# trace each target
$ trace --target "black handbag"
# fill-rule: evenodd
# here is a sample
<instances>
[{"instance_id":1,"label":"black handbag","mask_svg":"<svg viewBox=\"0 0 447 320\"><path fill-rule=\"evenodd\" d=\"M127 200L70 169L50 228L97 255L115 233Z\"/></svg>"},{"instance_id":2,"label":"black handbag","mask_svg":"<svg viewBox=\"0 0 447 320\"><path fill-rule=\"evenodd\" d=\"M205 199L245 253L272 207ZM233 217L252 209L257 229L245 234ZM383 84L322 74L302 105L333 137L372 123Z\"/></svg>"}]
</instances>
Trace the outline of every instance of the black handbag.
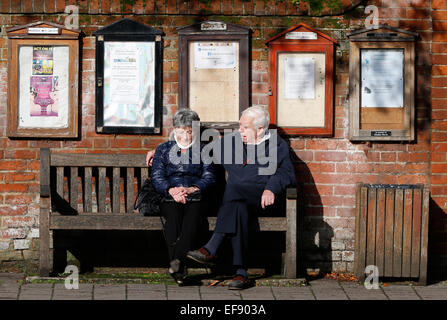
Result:
<instances>
[{"instance_id":1,"label":"black handbag","mask_svg":"<svg viewBox=\"0 0 447 320\"><path fill-rule=\"evenodd\" d=\"M134 204L134 209L140 211L138 212L144 216L155 216L160 215L160 210L159 206L161 202L164 197L162 194L158 193L152 184L150 179L146 179L143 184Z\"/></svg>"}]
</instances>

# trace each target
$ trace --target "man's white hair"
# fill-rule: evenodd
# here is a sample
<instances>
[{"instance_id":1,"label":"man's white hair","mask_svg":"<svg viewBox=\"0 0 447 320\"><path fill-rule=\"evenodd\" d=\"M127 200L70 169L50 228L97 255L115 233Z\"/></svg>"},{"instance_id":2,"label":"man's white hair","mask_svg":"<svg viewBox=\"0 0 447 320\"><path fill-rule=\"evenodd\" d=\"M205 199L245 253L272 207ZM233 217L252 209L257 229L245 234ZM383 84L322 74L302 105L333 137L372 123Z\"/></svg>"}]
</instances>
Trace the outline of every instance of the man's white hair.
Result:
<instances>
[{"instance_id":1,"label":"man's white hair","mask_svg":"<svg viewBox=\"0 0 447 320\"><path fill-rule=\"evenodd\" d=\"M269 112L263 107L258 105L247 108L241 113L254 119L253 123L256 128L263 127L265 131L266 130L268 129L270 123L270 119Z\"/></svg>"}]
</instances>

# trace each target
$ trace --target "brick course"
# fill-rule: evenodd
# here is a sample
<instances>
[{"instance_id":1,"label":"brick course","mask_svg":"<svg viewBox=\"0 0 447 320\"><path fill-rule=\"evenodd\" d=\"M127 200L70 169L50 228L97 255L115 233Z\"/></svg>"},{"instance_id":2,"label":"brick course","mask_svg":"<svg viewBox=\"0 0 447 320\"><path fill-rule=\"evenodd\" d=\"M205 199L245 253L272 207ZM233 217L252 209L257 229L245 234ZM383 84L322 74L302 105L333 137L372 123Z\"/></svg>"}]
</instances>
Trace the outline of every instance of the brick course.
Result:
<instances>
[{"instance_id":1,"label":"brick course","mask_svg":"<svg viewBox=\"0 0 447 320\"><path fill-rule=\"evenodd\" d=\"M367 3L379 6L380 22L421 33L417 53L418 76L417 117L417 141L410 143L351 143L348 139L348 85L349 43L345 34L363 26L365 16L359 0L342 1L348 10L345 14L319 17L317 12L310 18L307 2L296 6L289 1L270 1L214 0L208 3L197 0L185 1L166 0L162 1L138 0L123 5L119 0L60 1L28 0L16 1L0 0L0 20L2 28L43 20L65 23L64 5L74 4L79 6L81 28L84 33L80 80L84 91L80 96L82 111L81 137L79 141L47 140L19 140L6 138L6 108L0 108L0 213L0 238L4 241L9 239L13 249L13 240L25 238L31 226L22 227L19 223L11 225L10 219L23 219L23 224L32 223L28 220L38 212L38 205L27 205L38 198L39 168L39 147L49 147L64 151L84 153L93 152L115 152L145 153L167 139L171 126L172 116L178 106L178 38L175 28L209 18L235 23L252 28L252 103L268 106L268 54L264 42L270 37L302 21L339 41L336 56L336 70L334 138L292 137L289 142L297 157L297 181L303 185L308 252L313 258L308 267L334 268L338 272L352 272L355 210L355 186L357 182L374 183L431 183L432 209L437 211L435 229L431 240L445 243L447 235L445 215L447 211L447 193L445 172L447 168L447 126L445 106L447 101L447 39L444 34L447 27L447 8L444 0L393 0L371 1ZM95 42L92 32L124 17L129 17L165 32L163 72L163 136L137 136L95 134L94 82L95 78ZM0 104L6 107L7 79L7 39L4 32L0 38L0 93ZM440 265L447 264L447 246L432 246L430 254L436 254ZM314 240L317 233L321 239L329 243L329 248L317 247ZM325 8L321 14L331 14L330 8Z\"/></svg>"}]
</instances>

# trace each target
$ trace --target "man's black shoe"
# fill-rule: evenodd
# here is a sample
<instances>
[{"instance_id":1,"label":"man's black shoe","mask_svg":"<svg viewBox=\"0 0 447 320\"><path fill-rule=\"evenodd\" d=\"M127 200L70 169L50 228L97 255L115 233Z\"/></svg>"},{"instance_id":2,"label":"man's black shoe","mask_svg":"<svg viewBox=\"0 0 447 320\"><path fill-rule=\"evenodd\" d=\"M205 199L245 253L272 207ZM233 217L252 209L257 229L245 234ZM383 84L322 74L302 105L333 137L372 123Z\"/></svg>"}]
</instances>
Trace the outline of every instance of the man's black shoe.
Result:
<instances>
[{"instance_id":1,"label":"man's black shoe","mask_svg":"<svg viewBox=\"0 0 447 320\"><path fill-rule=\"evenodd\" d=\"M186 256L191 259L199 263L209 265L214 265L215 263L216 257L210 254L206 249L202 247L202 248L193 251L189 251Z\"/></svg>"},{"instance_id":2,"label":"man's black shoe","mask_svg":"<svg viewBox=\"0 0 447 320\"><path fill-rule=\"evenodd\" d=\"M230 283L229 282L228 289L233 290L239 290L247 288L249 286L250 282L247 277L240 275L236 275Z\"/></svg>"}]
</instances>

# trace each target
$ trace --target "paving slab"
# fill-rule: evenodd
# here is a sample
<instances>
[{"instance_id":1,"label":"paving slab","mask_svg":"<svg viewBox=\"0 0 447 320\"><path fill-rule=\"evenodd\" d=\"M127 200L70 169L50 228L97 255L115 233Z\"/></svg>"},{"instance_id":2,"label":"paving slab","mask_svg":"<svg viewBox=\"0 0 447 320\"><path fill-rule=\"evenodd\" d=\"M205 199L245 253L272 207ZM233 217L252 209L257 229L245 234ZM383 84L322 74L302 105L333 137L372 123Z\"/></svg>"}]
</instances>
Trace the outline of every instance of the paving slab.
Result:
<instances>
[{"instance_id":1,"label":"paving slab","mask_svg":"<svg viewBox=\"0 0 447 320\"><path fill-rule=\"evenodd\" d=\"M167 285L167 296L168 300L200 300L199 286L189 286L181 287L173 285Z\"/></svg>"},{"instance_id":2,"label":"paving slab","mask_svg":"<svg viewBox=\"0 0 447 320\"><path fill-rule=\"evenodd\" d=\"M235 290L229 290L227 286L212 286L210 287L206 286L202 286L199 288L201 299L204 300L241 300L242 298L239 291Z\"/></svg>"},{"instance_id":3,"label":"paving slab","mask_svg":"<svg viewBox=\"0 0 447 320\"><path fill-rule=\"evenodd\" d=\"M93 284L84 284L80 283L78 289L67 289L64 284L55 284L53 292L53 300L93 300Z\"/></svg>"},{"instance_id":4,"label":"paving slab","mask_svg":"<svg viewBox=\"0 0 447 320\"><path fill-rule=\"evenodd\" d=\"M93 290L93 299L96 300L125 300L126 296L126 287L123 283L122 285L94 285Z\"/></svg>"},{"instance_id":5,"label":"paving slab","mask_svg":"<svg viewBox=\"0 0 447 320\"><path fill-rule=\"evenodd\" d=\"M0 274L0 300L6 300L17 299L19 291L20 284L17 281L21 279L18 277L11 277L4 274Z\"/></svg>"},{"instance_id":6,"label":"paving slab","mask_svg":"<svg viewBox=\"0 0 447 320\"><path fill-rule=\"evenodd\" d=\"M127 300L167 300L166 285L156 284L152 285L148 284L128 284L127 287Z\"/></svg>"},{"instance_id":7,"label":"paving slab","mask_svg":"<svg viewBox=\"0 0 447 320\"><path fill-rule=\"evenodd\" d=\"M382 286L383 290L387 297L391 300L419 300L421 299L416 293L411 286L407 285L389 285L385 286Z\"/></svg>"},{"instance_id":8,"label":"paving slab","mask_svg":"<svg viewBox=\"0 0 447 320\"><path fill-rule=\"evenodd\" d=\"M380 287L377 289L368 289L363 285L355 283L343 282L339 282L346 294L350 300L388 300L387 296L385 295Z\"/></svg>"},{"instance_id":9,"label":"paving slab","mask_svg":"<svg viewBox=\"0 0 447 320\"><path fill-rule=\"evenodd\" d=\"M253 287L242 290L238 290L240 293L243 300L273 300L275 299L273 295L271 287Z\"/></svg>"},{"instance_id":10,"label":"paving slab","mask_svg":"<svg viewBox=\"0 0 447 320\"><path fill-rule=\"evenodd\" d=\"M19 300L51 300L53 288L53 284L23 284L20 289Z\"/></svg>"},{"instance_id":11,"label":"paving slab","mask_svg":"<svg viewBox=\"0 0 447 320\"><path fill-rule=\"evenodd\" d=\"M414 289L420 297L424 300L447 300L447 287L414 287Z\"/></svg>"},{"instance_id":12,"label":"paving slab","mask_svg":"<svg viewBox=\"0 0 447 320\"><path fill-rule=\"evenodd\" d=\"M274 296L276 300L315 300L315 298L311 291L310 287L272 287L272 291Z\"/></svg>"}]
</instances>

